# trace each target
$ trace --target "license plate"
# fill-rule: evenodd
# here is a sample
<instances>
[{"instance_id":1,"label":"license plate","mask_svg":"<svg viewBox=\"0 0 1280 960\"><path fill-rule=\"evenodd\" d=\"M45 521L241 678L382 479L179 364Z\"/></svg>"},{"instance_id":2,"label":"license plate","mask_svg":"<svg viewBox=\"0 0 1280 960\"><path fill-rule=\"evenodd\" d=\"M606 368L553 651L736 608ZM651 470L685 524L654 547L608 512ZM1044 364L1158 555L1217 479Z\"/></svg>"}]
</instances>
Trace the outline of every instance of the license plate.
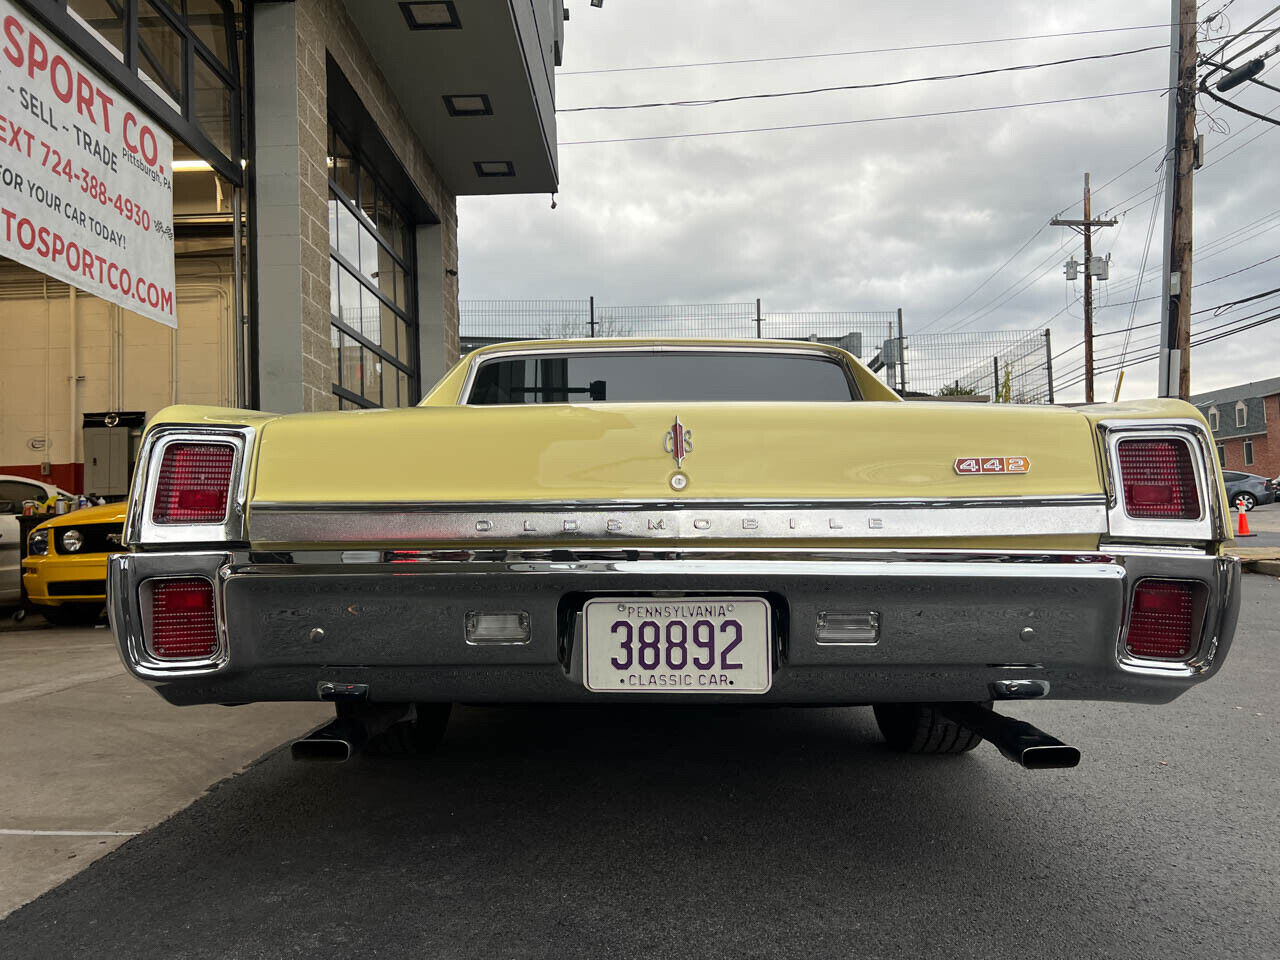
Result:
<instances>
[{"instance_id":1,"label":"license plate","mask_svg":"<svg viewBox=\"0 0 1280 960\"><path fill-rule=\"evenodd\" d=\"M584 607L584 683L590 691L605 693L679 693L758 694L767 692L771 684L771 612L767 600L751 597L709 597L674 599L616 598L589 599Z\"/></svg>"}]
</instances>

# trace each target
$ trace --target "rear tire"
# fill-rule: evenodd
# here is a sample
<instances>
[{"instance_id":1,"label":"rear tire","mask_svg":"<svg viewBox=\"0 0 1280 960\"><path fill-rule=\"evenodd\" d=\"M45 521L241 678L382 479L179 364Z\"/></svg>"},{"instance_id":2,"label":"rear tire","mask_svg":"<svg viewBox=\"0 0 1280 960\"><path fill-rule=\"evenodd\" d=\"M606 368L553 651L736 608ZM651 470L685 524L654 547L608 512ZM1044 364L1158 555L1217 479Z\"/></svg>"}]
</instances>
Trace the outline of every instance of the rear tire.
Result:
<instances>
[{"instance_id":1,"label":"rear tire","mask_svg":"<svg viewBox=\"0 0 1280 960\"><path fill-rule=\"evenodd\" d=\"M984 739L981 735L949 719L942 714L939 704L900 703L886 703L873 706L878 727L888 745L895 751L911 754L945 755L965 753L975 748Z\"/></svg>"},{"instance_id":2,"label":"rear tire","mask_svg":"<svg viewBox=\"0 0 1280 960\"><path fill-rule=\"evenodd\" d=\"M1257 505L1257 500L1251 493L1240 493L1237 497L1234 505L1239 504L1245 512L1252 511Z\"/></svg>"},{"instance_id":3,"label":"rear tire","mask_svg":"<svg viewBox=\"0 0 1280 960\"><path fill-rule=\"evenodd\" d=\"M102 615L104 608L103 604L83 603L66 603L56 606L43 606L38 608L43 617L50 623L56 626L87 626L95 624Z\"/></svg>"},{"instance_id":4,"label":"rear tire","mask_svg":"<svg viewBox=\"0 0 1280 960\"><path fill-rule=\"evenodd\" d=\"M393 756L424 755L433 752L441 741L446 731L451 708L450 703L417 703L415 707L416 719L399 721L368 741L363 748L363 754L370 756Z\"/></svg>"}]
</instances>

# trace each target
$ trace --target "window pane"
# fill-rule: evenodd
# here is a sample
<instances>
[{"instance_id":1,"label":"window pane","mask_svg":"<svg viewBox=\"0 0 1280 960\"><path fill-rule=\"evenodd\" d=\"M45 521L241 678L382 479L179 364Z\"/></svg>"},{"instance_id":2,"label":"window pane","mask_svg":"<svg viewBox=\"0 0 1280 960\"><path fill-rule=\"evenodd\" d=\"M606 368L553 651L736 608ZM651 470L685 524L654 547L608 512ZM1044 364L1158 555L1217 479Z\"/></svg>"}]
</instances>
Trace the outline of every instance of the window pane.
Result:
<instances>
[{"instance_id":1,"label":"window pane","mask_svg":"<svg viewBox=\"0 0 1280 960\"><path fill-rule=\"evenodd\" d=\"M413 359L410 355L412 344L407 323L401 321L398 328L398 351L397 356L403 362L412 367L416 366Z\"/></svg>"},{"instance_id":2,"label":"window pane","mask_svg":"<svg viewBox=\"0 0 1280 960\"><path fill-rule=\"evenodd\" d=\"M330 311L332 317L340 317L339 282L339 268L336 261L330 259Z\"/></svg>"},{"instance_id":3,"label":"window pane","mask_svg":"<svg viewBox=\"0 0 1280 960\"><path fill-rule=\"evenodd\" d=\"M404 271L398 267L395 268L396 280L396 287L395 298L397 306L403 311L407 311L409 306L408 301L407 277Z\"/></svg>"},{"instance_id":4,"label":"window pane","mask_svg":"<svg viewBox=\"0 0 1280 960\"><path fill-rule=\"evenodd\" d=\"M347 389L357 394L362 392L362 384L360 364L360 356L361 348L357 341L345 334L341 334L341 360L342 376L341 383Z\"/></svg>"},{"instance_id":5,"label":"window pane","mask_svg":"<svg viewBox=\"0 0 1280 960\"><path fill-rule=\"evenodd\" d=\"M332 373L333 381L341 384L341 377L342 373L340 351L340 342L341 332L335 327L331 326L330 330L331 348L331 355L330 362Z\"/></svg>"},{"instance_id":6,"label":"window pane","mask_svg":"<svg viewBox=\"0 0 1280 960\"><path fill-rule=\"evenodd\" d=\"M396 330L398 318L392 308L383 303L379 303L380 319L380 333L378 341L389 354L399 357L396 346Z\"/></svg>"},{"instance_id":7,"label":"window pane","mask_svg":"<svg viewBox=\"0 0 1280 960\"><path fill-rule=\"evenodd\" d=\"M329 241L331 249L338 249L338 209L341 203L334 198L331 193L328 203L329 227Z\"/></svg>"},{"instance_id":8,"label":"window pane","mask_svg":"<svg viewBox=\"0 0 1280 960\"><path fill-rule=\"evenodd\" d=\"M345 324L353 329L360 330L361 286L354 276L344 269L339 269L341 310L340 317Z\"/></svg>"},{"instance_id":9,"label":"window pane","mask_svg":"<svg viewBox=\"0 0 1280 960\"><path fill-rule=\"evenodd\" d=\"M380 343L380 302L373 292L361 286L361 308L360 325L355 328L364 336L375 344Z\"/></svg>"},{"instance_id":10,"label":"window pane","mask_svg":"<svg viewBox=\"0 0 1280 960\"><path fill-rule=\"evenodd\" d=\"M122 55L124 44L124 21L122 13L122 0L69 0L67 6L69 11L94 32L118 55Z\"/></svg>"},{"instance_id":11,"label":"window pane","mask_svg":"<svg viewBox=\"0 0 1280 960\"><path fill-rule=\"evenodd\" d=\"M407 406L411 405L413 401L409 394L409 384L407 375L402 372L398 372L399 396L399 402L401 406Z\"/></svg>"},{"instance_id":12,"label":"window pane","mask_svg":"<svg viewBox=\"0 0 1280 960\"><path fill-rule=\"evenodd\" d=\"M394 300L398 267L395 263L390 252L380 245L377 255L378 261L376 275L376 280L380 290L390 299Z\"/></svg>"},{"instance_id":13,"label":"window pane","mask_svg":"<svg viewBox=\"0 0 1280 960\"><path fill-rule=\"evenodd\" d=\"M380 192L378 197L376 222L379 232L389 240L391 240L392 226L392 208L386 196Z\"/></svg>"},{"instance_id":14,"label":"window pane","mask_svg":"<svg viewBox=\"0 0 1280 960\"><path fill-rule=\"evenodd\" d=\"M338 226L338 234L336 248L346 259L356 266L360 263L358 243L359 229L356 218L344 204L339 203L337 210Z\"/></svg>"},{"instance_id":15,"label":"window pane","mask_svg":"<svg viewBox=\"0 0 1280 960\"><path fill-rule=\"evenodd\" d=\"M230 66L227 38L227 20L221 4L215 0L187 0L187 22L193 34L226 66Z\"/></svg>"},{"instance_id":16,"label":"window pane","mask_svg":"<svg viewBox=\"0 0 1280 960\"><path fill-rule=\"evenodd\" d=\"M364 213L369 217L371 222L376 224L376 206L377 190L368 171L361 167L359 171L359 187L360 191L359 204Z\"/></svg>"},{"instance_id":17,"label":"window pane","mask_svg":"<svg viewBox=\"0 0 1280 960\"><path fill-rule=\"evenodd\" d=\"M364 386L363 395L369 400L376 404L382 405L381 382L382 359L375 354L368 350L362 350L362 362L364 378Z\"/></svg>"},{"instance_id":18,"label":"window pane","mask_svg":"<svg viewBox=\"0 0 1280 960\"><path fill-rule=\"evenodd\" d=\"M182 47L181 37L165 17L160 14L152 0L147 0L138 7L139 68L142 74L163 89L176 104L181 104L183 92Z\"/></svg>"},{"instance_id":19,"label":"window pane","mask_svg":"<svg viewBox=\"0 0 1280 960\"><path fill-rule=\"evenodd\" d=\"M377 283L379 245L372 233L360 224L359 229L359 256L357 262L361 270L373 283Z\"/></svg>"},{"instance_id":20,"label":"window pane","mask_svg":"<svg viewBox=\"0 0 1280 960\"><path fill-rule=\"evenodd\" d=\"M406 250L404 234L405 229L403 220L393 208L390 212L390 224L386 234L393 250L403 259L406 254Z\"/></svg>"},{"instance_id":21,"label":"window pane","mask_svg":"<svg viewBox=\"0 0 1280 960\"><path fill-rule=\"evenodd\" d=\"M354 165L350 148L335 130L334 135L334 165L333 174L335 182L346 193L348 197L354 200L356 195L356 185Z\"/></svg>"},{"instance_id":22,"label":"window pane","mask_svg":"<svg viewBox=\"0 0 1280 960\"><path fill-rule=\"evenodd\" d=\"M751 351L717 353L626 354L616 353L546 354L542 356L484 362L480 367L467 402L474 404L510 404L616 402L833 402L855 400L851 382L840 365L820 355L804 356Z\"/></svg>"},{"instance_id":23,"label":"window pane","mask_svg":"<svg viewBox=\"0 0 1280 960\"><path fill-rule=\"evenodd\" d=\"M230 89L198 54L194 59L194 87L193 108L196 121L200 128L223 153L230 156L232 151L232 98Z\"/></svg>"}]
</instances>

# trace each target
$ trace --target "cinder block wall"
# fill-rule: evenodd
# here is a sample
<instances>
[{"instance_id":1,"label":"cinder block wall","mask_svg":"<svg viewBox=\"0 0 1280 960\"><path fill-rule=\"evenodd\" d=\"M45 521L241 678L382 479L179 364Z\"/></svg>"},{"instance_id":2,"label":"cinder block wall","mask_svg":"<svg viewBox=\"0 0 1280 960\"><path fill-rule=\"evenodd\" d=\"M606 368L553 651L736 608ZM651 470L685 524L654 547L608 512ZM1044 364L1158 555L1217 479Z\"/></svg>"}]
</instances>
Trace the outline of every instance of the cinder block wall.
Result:
<instances>
[{"instance_id":1,"label":"cinder block wall","mask_svg":"<svg viewBox=\"0 0 1280 960\"><path fill-rule=\"evenodd\" d=\"M269 183L263 185L266 204L259 212L259 222L266 225L259 244L282 246L259 254L259 288L262 406L283 412L337 409L330 385L336 379L330 341L329 306L326 53L332 56L414 183L440 219L440 275L419 277L420 297L432 323L420 323L420 335L439 342L423 342L422 354L438 358L442 367L458 357L458 283L444 271L457 268L457 199L445 186L395 98L375 60L339 0L300 0L295 4L272 5L283 9L272 14L296 19L294 70L271 64L271 84L283 82L275 73L293 73L297 85L256 99L271 111L287 113L296 95L296 130L270 130L274 117L259 108L260 182L275 172L264 168L268 161L282 161L285 176L293 172L283 153L296 149L297 209L276 205ZM260 65L277 51L261 49L254 54ZM423 370L423 387L429 386L438 371ZM280 47L280 38L263 35L259 40ZM298 309L288 309L296 297Z\"/></svg>"}]
</instances>

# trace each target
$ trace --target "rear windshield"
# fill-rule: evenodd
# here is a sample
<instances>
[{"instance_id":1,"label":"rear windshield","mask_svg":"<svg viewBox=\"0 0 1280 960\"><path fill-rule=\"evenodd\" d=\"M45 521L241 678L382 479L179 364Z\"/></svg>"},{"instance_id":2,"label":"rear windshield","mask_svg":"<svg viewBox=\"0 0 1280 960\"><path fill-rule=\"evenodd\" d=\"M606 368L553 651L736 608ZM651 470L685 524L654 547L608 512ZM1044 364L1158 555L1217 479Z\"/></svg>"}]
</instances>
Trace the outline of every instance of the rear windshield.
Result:
<instances>
[{"instance_id":1,"label":"rear windshield","mask_svg":"<svg viewBox=\"0 0 1280 960\"><path fill-rule=\"evenodd\" d=\"M838 402L858 399L854 383L839 362L821 355L753 352L599 352L545 353L484 361L480 366L467 399L468 404L489 405L552 403L737 402Z\"/></svg>"}]
</instances>

